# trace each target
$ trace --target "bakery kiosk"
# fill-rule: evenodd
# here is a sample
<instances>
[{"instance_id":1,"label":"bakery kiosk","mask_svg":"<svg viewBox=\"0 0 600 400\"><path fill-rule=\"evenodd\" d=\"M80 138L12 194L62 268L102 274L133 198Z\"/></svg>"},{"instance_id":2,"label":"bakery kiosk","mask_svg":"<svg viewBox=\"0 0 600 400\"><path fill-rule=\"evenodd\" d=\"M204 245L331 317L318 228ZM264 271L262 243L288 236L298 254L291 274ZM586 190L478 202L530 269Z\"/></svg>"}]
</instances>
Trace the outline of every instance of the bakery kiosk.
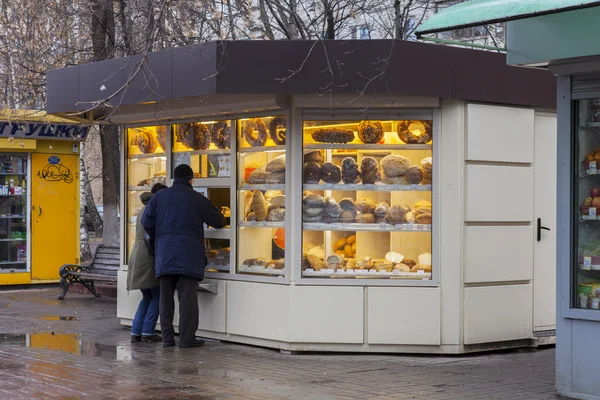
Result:
<instances>
[{"instance_id":1,"label":"bakery kiosk","mask_svg":"<svg viewBox=\"0 0 600 400\"><path fill-rule=\"evenodd\" d=\"M262 41L214 42L153 53L146 58L117 59L48 72L48 112L60 114L84 110L82 103L97 102L100 106L84 115L89 120L123 126L122 200L122 269L119 274L118 315L124 325L130 325L139 297L125 288L128 255L133 243L133 230L141 205L138 196L156 182L170 183L174 166L188 162L195 171L194 187L224 211L230 223L224 230L206 227L207 279L199 286L200 318L199 336L295 351L458 353L488 349L536 345L555 328L553 267L541 256L554 247L554 231L543 231L541 241L536 240L536 219L553 229L555 188L546 179L555 172L541 157L556 150L555 121L555 79L547 72L506 67L504 55L409 42L379 40L371 41ZM101 96L127 83L125 90L108 99ZM152 72L152 82L134 73L142 68ZM97 91L100 80L107 90Z\"/></svg>"}]
</instances>

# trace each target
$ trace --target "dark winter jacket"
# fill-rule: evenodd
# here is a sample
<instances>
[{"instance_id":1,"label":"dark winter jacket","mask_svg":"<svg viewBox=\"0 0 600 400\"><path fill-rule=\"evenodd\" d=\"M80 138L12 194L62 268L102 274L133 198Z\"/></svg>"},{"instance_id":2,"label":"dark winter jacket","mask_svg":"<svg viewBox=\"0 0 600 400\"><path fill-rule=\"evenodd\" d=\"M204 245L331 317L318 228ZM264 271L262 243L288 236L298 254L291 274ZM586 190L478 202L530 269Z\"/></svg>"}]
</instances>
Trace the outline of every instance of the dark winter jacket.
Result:
<instances>
[{"instance_id":1,"label":"dark winter jacket","mask_svg":"<svg viewBox=\"0 0 600 400\"><path fill-rule=\"evenodd\" d=\"M155 194L146 207L142 220L142 225L153 241L155 250L155 262L156 276L169 275L183 275L203 279L206 261L203 223L215 228L222 228L228 223L219 210L204 196L193 189L189 182L184 179L176 178L172 187L162 190Z\"/></svg>"},{"instance_id":2,"label":"dark winter jacket","mask_svg":"<svg viewBox=\"0 0 600 400\"><path fill-rule=\"evenodd\" d=\"M159 285L160 283L155 276L155 262L154 258L148 251L144 243L144 236L145 232L141 222L145 207L138 214L136 225L135 241L130 254L128 262L127 285L127 290L148 289ZM146 205L154 195L149 192L143 192L140 197L143 204Z\"/></svg>"}]
</instances>

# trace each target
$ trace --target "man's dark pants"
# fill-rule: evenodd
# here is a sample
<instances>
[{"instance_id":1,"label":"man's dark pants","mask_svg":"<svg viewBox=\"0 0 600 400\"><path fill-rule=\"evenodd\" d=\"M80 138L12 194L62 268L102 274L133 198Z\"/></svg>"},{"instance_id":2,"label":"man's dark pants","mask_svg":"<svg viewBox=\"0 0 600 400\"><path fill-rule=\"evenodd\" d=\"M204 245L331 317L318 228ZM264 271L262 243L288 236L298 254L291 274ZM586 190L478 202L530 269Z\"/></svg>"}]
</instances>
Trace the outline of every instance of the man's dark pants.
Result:
<instances>
[{"instance_id":1,"label":"man's dark pants","mask_svg":"<svg viewBox=\"0 0 600 400\"><path fill-rule=\"evenodd\" d=\"M160 322L163 339L163 343L167 343L174 342L174 337L175 333L173 325L173 320L175 307L174 296L175 289L177 288L179 304L179 327L180 345L189 345L195 341L195 335L199 322L199 311L197 294L198 282L197 278L182 275L164 275L160 277Z\"/></svg>"}]
</instances>

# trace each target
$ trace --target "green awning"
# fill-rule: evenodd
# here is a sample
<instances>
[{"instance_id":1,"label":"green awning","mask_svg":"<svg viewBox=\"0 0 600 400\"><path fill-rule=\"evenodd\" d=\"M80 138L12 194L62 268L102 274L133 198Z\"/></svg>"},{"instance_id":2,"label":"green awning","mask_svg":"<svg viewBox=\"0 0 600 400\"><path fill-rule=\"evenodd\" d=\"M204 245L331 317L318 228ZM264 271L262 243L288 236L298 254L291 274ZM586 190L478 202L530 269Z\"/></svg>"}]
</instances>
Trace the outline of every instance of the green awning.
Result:
<instances>
[{"instance_id":1,"label":"green awning","mask_svg":"<svg viewBox=\"0 0 600 400\"><path fill-rule=\"evenodd\" d=\"M600 1L596 0L474 0L454 5L442 10L423 23L416 31L418 37L427 34L448 31L475 26L479 26L514 20L522 19L591 7L600 6Z\"/></svg>"}]
</instances>

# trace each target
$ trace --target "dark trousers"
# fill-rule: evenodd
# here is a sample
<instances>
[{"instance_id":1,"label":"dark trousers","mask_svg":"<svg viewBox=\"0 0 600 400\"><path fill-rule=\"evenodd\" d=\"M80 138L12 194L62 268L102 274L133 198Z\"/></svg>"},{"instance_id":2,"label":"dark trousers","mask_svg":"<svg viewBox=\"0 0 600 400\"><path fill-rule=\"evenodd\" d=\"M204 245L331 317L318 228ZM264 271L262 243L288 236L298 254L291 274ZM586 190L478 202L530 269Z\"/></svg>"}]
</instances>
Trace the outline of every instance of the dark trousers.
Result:
<instances>
[{"instance_id":1,"label":"dark trousers","mask_svg":"<svg viewBox=\"0 0 600 400\"><path fill-rule=\"evenodd\" d=\"M163 342L173 342L175 333L173 325L173 320L175 307L174 296L175 289L177 289L179 305L179 327L180 345L184 345L191 344L195 339L195 333L198 328L199 320L199 311L197 294L198 282L197 278L181 275L164 275L160 277L160 320Z\"/></svg>"}]
</instances>

